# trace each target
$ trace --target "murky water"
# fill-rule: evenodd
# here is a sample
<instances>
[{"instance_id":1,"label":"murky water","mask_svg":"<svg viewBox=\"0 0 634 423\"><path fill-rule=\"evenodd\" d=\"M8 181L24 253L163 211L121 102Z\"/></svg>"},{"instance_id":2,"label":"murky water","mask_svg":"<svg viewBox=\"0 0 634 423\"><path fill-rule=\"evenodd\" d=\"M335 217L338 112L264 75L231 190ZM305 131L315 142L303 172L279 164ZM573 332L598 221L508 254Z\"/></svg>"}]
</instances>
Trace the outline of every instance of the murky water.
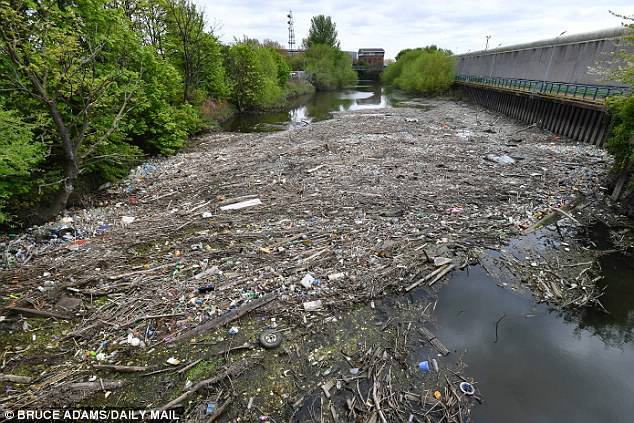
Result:
<instances>
[{"instance_id":1,"label":"murky water","mask_svg":"<svg viewBox=\"0 0 634 423\"><path fill-rule=\"evenodd\" d=\"M223 129L236 132L266 132L283 130L295 125L303 125L313 122L329 119L333 112L388 108L392 106L394 96L386 94L384 87L375 81L360 81L355 88L329 92L318 92L311 96L301 97L292 102L288 110L253 114L243 114L237 115L223 124Z\"/></svg>"},{"instance_id":2,"label":"murky water","mask_svg":"<svg viewBox=\"0 0 634 423\"><path fill-rule=\"evenodd\" d=\"M610 315L592 309L579 313L555 311L545 305L538 305L529 296L499 287L480 266L454 273L441 291L435 314L437 322L436 335L457 354L462 356L467 366L466 373L477 380L486 402L474 409L474 421L479 422L634 422L634 343L632 337L634 330L634 263L620 255L608 255L602 262L607 290L602 300Z\"/></svg>"}]
</instances>

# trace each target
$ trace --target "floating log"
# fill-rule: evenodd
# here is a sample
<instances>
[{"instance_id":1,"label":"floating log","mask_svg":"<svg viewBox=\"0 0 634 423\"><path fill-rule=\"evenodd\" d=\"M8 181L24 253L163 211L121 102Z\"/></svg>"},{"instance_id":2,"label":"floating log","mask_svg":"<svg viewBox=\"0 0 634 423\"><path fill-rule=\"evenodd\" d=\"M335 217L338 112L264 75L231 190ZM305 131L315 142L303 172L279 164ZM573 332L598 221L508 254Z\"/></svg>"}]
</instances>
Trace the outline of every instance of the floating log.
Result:
<instances>
[{"instance_id":1,"label":"floating log","mask_svg":"<svg viewBox=\"0 0 634 423\"><path fill-rule=\"evenodd\" d=\"M424 328L419 328L419 331L426 339L440 354L445 355L449 354L450 350L428 329L423 327Z\"/></svg>"},{"instance_id":2,"label":"floating log","mask_svg":"<svg viewBox=\"0 0 634 423\"><path fill-rule=\"evenodd\" d=\"M183 333L176 337L172 342L179 342L193 337L206 332L227 324L241 317L249 312L267 304L278 298L276 293L270 293L262 297L243 305L238 308L226 313L223 315L199 325L190 330Z\"/></svg>"},{"instance_id":3,"label":"floating log","mask_svg":"<svg viewBox=\"0 0 634 423\"><path fill-rule=\"evenodd\" d=\"M71 319L74 317L63 314L34 309L29 308L17 307L6 307L5 310L36 317L40 317L60 319L67 320Z\"/></svg>"},{"instance_id":4,"label":"floating log","mask_svg":"<svg viewBox=\"0 0 634 423\"><path fill-rule=\"evenodd\" d=\"M99 370L103 370L127 373L143 372L148 370L148 368L143 366L136 366L114 365L94 365L92 369Z\"/></svg>"},{"instance_id":5,"label":"floating log","mask_svg":"<svg viewBox=\"0 0 634 423\"><path fill-rule=\"evenodd\" d=\"M20 384L28 384L32 381L31 377L15 375L7 374L0 374L0 382L8 382Z\"/></svg>"}]
</instances>

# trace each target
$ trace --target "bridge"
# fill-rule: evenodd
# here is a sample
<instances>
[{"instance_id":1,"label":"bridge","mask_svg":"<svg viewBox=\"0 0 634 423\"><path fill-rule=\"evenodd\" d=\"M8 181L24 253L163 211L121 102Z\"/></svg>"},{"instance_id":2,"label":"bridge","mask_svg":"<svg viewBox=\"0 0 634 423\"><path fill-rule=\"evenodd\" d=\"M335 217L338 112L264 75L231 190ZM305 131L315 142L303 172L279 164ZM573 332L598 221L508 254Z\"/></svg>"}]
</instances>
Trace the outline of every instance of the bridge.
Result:
<instances>
[{"instance_id":1,"label":"bridge","mask_svg":"<svg viewBox=\"0 0 634 423\"><path fill-rule=\"evenodd\" d=\"M455 86L476 103L523 121L573 139L598 145L602 145L607 135L609 120L604 101L608 96L630 94L632 89L616 81L606 79L605 74L598 71L600 64L614 60L614 53L625 48L620 44L626 30L620 27L595 32L568 36L457 55Z\"/></svg>"}]
</instances>

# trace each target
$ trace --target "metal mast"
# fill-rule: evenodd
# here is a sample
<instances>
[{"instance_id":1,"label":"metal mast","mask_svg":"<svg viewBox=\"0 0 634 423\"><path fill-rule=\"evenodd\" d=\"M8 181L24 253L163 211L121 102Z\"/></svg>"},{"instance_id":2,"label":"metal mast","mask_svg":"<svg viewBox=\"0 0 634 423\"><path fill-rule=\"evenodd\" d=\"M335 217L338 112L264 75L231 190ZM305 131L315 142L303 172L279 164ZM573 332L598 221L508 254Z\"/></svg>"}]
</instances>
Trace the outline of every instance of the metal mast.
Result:
<instances>
[{"instance_id":1,"label":"metal mast","mask_svg":"<svg viewBox=\"0 0 634 423\"><path fill-rule=\"evenodd\" d=\"M288 20L288 48L289 54L293 53L295 49L295 42L294 23L292 10L290 10L287 16Z\"/></svg>"}]
</instances>

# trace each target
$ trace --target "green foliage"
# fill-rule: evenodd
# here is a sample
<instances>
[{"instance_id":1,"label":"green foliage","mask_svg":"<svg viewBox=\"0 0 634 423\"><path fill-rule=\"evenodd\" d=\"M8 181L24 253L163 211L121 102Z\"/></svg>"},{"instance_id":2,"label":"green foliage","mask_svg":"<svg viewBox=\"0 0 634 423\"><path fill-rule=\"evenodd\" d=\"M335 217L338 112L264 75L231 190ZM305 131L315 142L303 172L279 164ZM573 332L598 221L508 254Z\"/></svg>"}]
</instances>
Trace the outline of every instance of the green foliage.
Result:
<instances>
[{"instance_id":1,"label":"green foliage","mask_svg":"<svg viewBox=\"0 0 634 423\"><path fill-rule=\"evenodd\" d=\"M627 22L624 25L626 29L626 34L623 40L623 47L626 47L617 52L615 65L610 72L610 79L622 82L630 87L634 87L634 49L631 48L634 47L634 15L629 16L616 14L611 12L615 16L622 19Z\"/></svg>"},{"instance_id":2,"label":"green foliage","mask_svg":"<svg viewBox=\"0 0 634 423\"><path fill-rule=\"evenodd\" d=\"M305 53L294 53L286 56L285 58L290 70L295 71L303 71L305 66Z\"/></svg>"},{"instance_id":3,"label":"green foliage","mask_svg":"<svg viewBox=\"0 0 634 423\"><path fill-rule=\"evenodd\" d=\"M610 138L607 141L607 149L615 157L615 171L619 172L628 169L634 162L634 96L630 95L626 96L610 97L606 101L612 117Z\"/></svg>"},{"instance_id":4,"label":"green foliage","mask_svg":"<svg viewBox=\"0 0 634 423\"><path fill-rule=\"evenodd\" d=\"M211 33L205 31L206 22L203 12L197 8L196 4L190 0L162 0L161 4L165 10L166 24L163 44L166 57L181 71L183 86L183 98L185 102L201 103L206 96L213 96L217 98L222 98L228 95L228 88L222 64L221 47L217 38Z\"/></svg>"},{"instance_id":5,"label":"green foliage","mask_svg":"<svg viewBox=\"0 0 634 423\"><path fill-rule=\"evenodd\" d=\"M283 57L278 52L274 50L273 52L277 68L277 78L279 86L284 86L288 82L289 78L289 74L291 70L289 65Z\"/></svg>"},{"instance_id":6,"label":"green foliage","mask_svg":"<svg viewBox=\"0 0 634 423\"><path fill-rule=\"evenodd\" d=\"M315 44L305 52L306 58L306 70L310 75L312 82L318 90L332 90L356 84L357 79L357 74L352 68L352 59L345 53L337 49L321 44Z\"/></svg>"},{"instance_id":7,"label":"green foliage","mask_svg":"<svg viewBox=\"0 0 634 423\"><path fill-rule=\"evenodd\" d=\"M0 0L0 69L7 78L0 79L1 102L30 126L33 136L50 149L48 159L40 164L37 175L21 175L28 183L4 180L11 192L18 193L36 187L35 178L44 186L43 195L55 190L65 194L56 205L63 207L78 180L85 175L111 180L124 176L129 166L139 161L144 152L170 154L183 146L190 134L201 129L202 122L199 111L191 105L182 105L184 97L183 78L176 55L166 54L165 49L170 46L168 34L162 34L161 42L150 40L142 24L144 10L141 6L133 13L106 0L80 0L70 3L47 0L28 2ZM194 57L202 72L194 72L189 97L228 94L221 57L221 47L217 39L208 33L202 33L198 40L205 53ZM11 150L13 163L29 162L30 149ZM30 194L33 200L38 200L39 190Z\"/></svg>"},{"instance_id":8,"label":"green foliage","mask_svg":"<svg viewBox=\"0 0 634 423\"><path fill-rule=\"evenodd\" d=\"M303 42L305 49L308 49L315 45L322 44L335 49L339 49L339 42L337 38L336 24L332 21L330 16L327 17L323 15L319 15L312 17L310 26L308 36Z\"/></svg>"},{"instance_id":9,"label":"green foliage","mask_svg":"<svg viewBox=\"0 0 634 423\"><path fill-rule=\"evenodd\" d=\"M611 115L611 129L606 144L608 151L613 155L615 160L613 172L617 173L634 171L634 95L631 94L627 96L610 97L605 100ZM634 54L630 51L624 50L619 54L623 64L613 71L611 76L614 80L618 80L634 88ZM634 23L627 24L628 32L625 38L625 46L634 46ZM630 178L628 186L630 191L634 191L634 178ZM619 16L631 22L634 22L634 17Z\"/></svg>"},{"instance_id":10,"label":"green foliage","mask_svg":"<svg viewBox=\"0 0 634 423\"><path fill-rule=\"evenodd\" d=\"M388 85L392 85L402 89L408 92L431 95L440 93L448 90L452 83L454 78L454 73L455 61L450 51L436 48L434 45L423 49L406 50L399 53L397 57L397 61L386 68L383 74L383 81Z\"/></svg>"},{"instance_id":11,"label":"green foliage","mask_svg":"<svg viewBox=\"0 0 634 423\"><path fill-rule=\"evenodd\" d=\"M7 202L14 196L28 191L28 176L33 172L34 168L45 156L44 145L33 140L33 125L25 123L15 111L8 111L0 108L0 223L6 222L7 217L3 212Z\"/></svg>"},{"instance_id":12,"label":"green foliage","mask_svg":"<svg viewBox=\"0 0 634 423\"><path fill-rule=\"evenodd\" d=\"M431 45L422 48L408 49L401 50L396 56L395 60L398 61L401 57L407 53L414 51L419 51L417 52L424 51L428 52L439 51L444 52L450 55L454 55L452 51L448 49L440 49L435 45Z\"/></svg>"},{"instance_id":13,"label":"green foliage","mask_svg":"<svg viewBox=\"0 0 634 423\"><path fill-rule=\"evenodd\" d=\"M226 66L230 79L229 83L231 92L230 98L239 111L244 111L251 107L255 106L262 97L263 91L263 78L254 48L246 44L239 43L232 46L229 50L226 59Z\"/></svg>"},{"instance_id":14,"label":"green foliage","mask_svg":"<svg viewBox=\"0 0 634 423\"><path fill-rule=\"evenodd\" d=\"M265 47L256 40L245 38L233 45L228 51L226 61L226 66L229 76L229 82L231 89L231 99L239 111L243 111L256 108L269 108L284 99L286 84L288 80L289 68L283 57L273 48Z\"/></svg>"},{"instance_id":15,"label":"green foliage","mask_svg":"<svg viewBox=\"0 0 634 423\"><path fill-rule=\"evenodd\" d=\"M286 98L288 99L306 95L314 94L315 88L311 83L303 79L295 79L287 81L286 92Z\"/></svg>"}]
</instances>

